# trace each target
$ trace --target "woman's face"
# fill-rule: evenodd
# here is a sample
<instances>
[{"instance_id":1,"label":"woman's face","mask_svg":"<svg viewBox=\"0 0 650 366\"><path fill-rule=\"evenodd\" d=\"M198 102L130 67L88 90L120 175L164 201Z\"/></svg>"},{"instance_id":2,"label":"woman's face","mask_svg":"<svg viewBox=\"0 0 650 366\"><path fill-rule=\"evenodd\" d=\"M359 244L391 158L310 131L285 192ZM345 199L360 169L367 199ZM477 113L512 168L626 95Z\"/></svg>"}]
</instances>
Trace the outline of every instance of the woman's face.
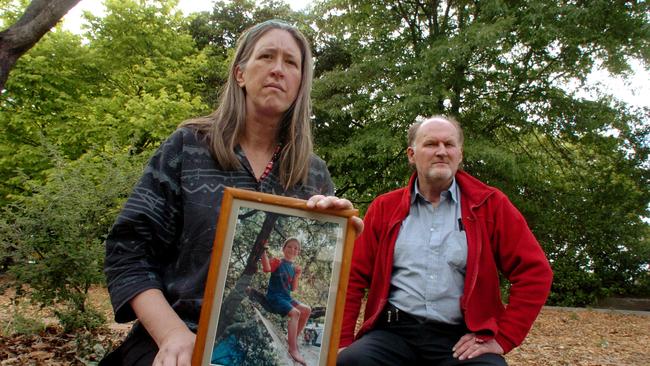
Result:
<instances>
[{"instance_id":1,"label":"woman's face","mask_svg":"<svg viewBox=\"0 0 650 366\"><path fill-rule=\"evenodd\" d=\"M256 43L250 58L243 69L237 66L235 70L237 82L246 92L246 106L248 115L262 115L266 117L276 117L280 119L296 99L301 82L302 72L301 68L302 62L302 57L299 45L289 32L279 29L272 29L263 35Z\"/></svg>"}]
</instances>

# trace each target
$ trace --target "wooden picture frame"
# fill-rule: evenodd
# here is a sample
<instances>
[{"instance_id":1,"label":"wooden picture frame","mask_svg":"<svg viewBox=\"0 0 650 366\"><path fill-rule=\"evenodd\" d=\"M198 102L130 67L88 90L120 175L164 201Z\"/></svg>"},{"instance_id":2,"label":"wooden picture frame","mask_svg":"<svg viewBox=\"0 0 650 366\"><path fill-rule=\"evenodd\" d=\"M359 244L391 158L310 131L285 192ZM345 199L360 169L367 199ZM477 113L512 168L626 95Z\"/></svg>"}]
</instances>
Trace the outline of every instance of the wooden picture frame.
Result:
<instances>
[{"instance_id":1,"label":"wooden picture frame","mask_svg":"<svg viewBox=\"0 0 650 366\"><path fill-rule=\"evenodd\" d=\"M297 291L291 291L291 298L311 308L311 313L303 332L297 338L300 352L309 366L322 365L335 365L355 234L351 218L358 214L357 209L331 210L308 209L304 200L226 187L218 221L192 361L192 366L231 365L293 365L293 360L287 351L287 316L279 310L272 290L267 294L271 274L262 271L261 258L277 258L275 264L288 262L289 271L301 268ZM284 242L293 240L300 246L300 253L292 262L285 260L293 258L282 247ZM277 290L277 273L273 287Z\"/></svg>"}]
</instances>

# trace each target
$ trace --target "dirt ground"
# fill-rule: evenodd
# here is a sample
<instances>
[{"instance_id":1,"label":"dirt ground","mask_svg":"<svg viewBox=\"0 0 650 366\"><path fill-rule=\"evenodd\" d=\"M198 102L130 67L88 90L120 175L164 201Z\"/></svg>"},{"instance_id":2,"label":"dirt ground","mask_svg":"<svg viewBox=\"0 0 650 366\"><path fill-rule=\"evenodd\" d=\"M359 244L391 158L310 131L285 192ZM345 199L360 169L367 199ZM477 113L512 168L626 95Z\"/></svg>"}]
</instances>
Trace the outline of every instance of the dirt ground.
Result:
<instances>
[{"instance_id":1,"label":"dirt ground","mask_svg":"<svg viewBox=\"0 0 650 366\"><path fill-rule=\"evenodd\" d=\"M615 366L634 365L645 366L650 365L650 313L646 312L625 313L616 311L601 311L585 309L563 309L547 307L543 309L527 338L522 345L511 352L506 357L510 365L540 365Z\"/></svg>"},{"instance_id":2,"label":"dirt ground","mask_svg":"<svg viewBox=\"0 0 650 366\"><path fill-rule=\"evenodd\" d=\"M562 365L595 366L650 365L650 313L629 313L583 309L563 309L547 307L543 310L525 342L506 356L508 363L513 366ZM50 309L41 310L23 302L14 301L12 291L8 290L0 294L0 366L35 365L95 365L105 352L115 346L128 330L128 325L120 325L110 322L104 328L92 332L84 331L73 334L64 334L57 325ZM97 288L92 290L91 303L107 314L107 318L111 319L110 305L104 288ZM38 333L30 335L8 334L10 330L17 327L26 328L30 324L30 321L44 325Z\"/></svg>"}]
</instances>

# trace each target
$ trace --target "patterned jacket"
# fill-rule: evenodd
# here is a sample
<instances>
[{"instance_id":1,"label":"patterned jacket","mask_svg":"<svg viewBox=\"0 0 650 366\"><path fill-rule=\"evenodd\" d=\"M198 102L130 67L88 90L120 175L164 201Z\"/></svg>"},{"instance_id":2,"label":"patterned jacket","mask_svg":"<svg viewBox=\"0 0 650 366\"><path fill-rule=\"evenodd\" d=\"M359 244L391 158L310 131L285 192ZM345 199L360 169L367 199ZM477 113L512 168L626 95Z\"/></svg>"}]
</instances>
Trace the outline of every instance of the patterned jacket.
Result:
<instances>
[{"instance_id":1,"label":"patterned jacket","mask_svg":"<svg viewBox=\"0 0 650 366\"><path fill-rule=\"evenodd\" d=\"M307 183L297 185L285 191L280 182L278 172L279 164L275 164L267 178L258 183L242 150L237 148L236 153L242 165L242 169L226 171L220 168L210 154L207 143L190 128L180 128L173 133L159 148L148 163L142 176L117 219L106 240L105 272L116 321L127 322L136 319L129 302L134 296L148 289L160 289L172 307L191 329L196 329L198 321L216 226L220 210L224 187L232 187L306 199L316 194L333 195L333 184L325 163L319 157L312 156Z\"/></svg>"}]
</instances>

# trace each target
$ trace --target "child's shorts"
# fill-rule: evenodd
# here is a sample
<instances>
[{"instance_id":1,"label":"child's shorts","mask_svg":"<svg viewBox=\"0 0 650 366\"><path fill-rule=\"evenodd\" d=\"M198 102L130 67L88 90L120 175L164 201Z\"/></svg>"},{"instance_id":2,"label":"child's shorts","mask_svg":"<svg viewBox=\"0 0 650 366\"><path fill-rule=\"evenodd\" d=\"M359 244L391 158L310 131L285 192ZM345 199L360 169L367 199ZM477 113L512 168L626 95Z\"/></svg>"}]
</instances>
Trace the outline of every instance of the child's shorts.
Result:
<instances>
[{"instance_id":1,"label":"child's shorts","mask_svg":"<svg viewBox=\"0 0 650 366\"><path fill-rule=\"evenodd\" d=\"M267 298L272 312L282 315L287 315L291 309L299 305L301 303L293 299L279 298Z\"/></svg>"}]
</instances>

